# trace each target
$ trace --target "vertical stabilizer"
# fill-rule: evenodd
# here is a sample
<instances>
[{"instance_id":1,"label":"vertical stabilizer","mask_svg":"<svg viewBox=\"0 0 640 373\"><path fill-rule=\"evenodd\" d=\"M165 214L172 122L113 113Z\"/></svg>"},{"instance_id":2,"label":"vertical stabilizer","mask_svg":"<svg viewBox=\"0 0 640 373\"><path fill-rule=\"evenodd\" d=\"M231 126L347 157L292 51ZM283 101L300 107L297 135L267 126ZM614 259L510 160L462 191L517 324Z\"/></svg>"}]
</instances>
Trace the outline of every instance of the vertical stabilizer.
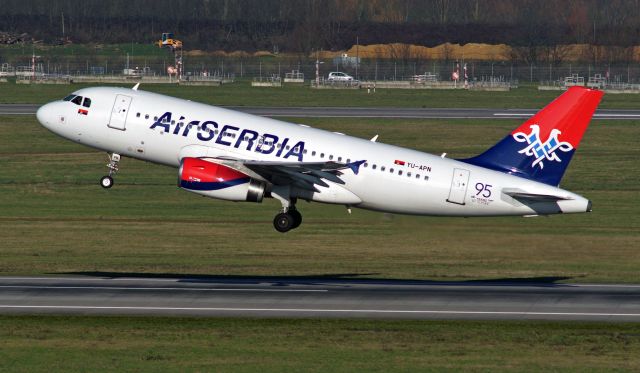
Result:
<instances>
[{"instance_id":1,"label":"vertical stabilizer","mask_svg":"<svg viewBox=\"0 0 640 373\"><path fill-rule=\"evenodd\" d=\"M579 87L571 87L565 92L487 151L475 157L462 160L464 162L556 186L558 185L570 161L580 142L603 95L601 91Z\"/></svg>"}]
</instances>

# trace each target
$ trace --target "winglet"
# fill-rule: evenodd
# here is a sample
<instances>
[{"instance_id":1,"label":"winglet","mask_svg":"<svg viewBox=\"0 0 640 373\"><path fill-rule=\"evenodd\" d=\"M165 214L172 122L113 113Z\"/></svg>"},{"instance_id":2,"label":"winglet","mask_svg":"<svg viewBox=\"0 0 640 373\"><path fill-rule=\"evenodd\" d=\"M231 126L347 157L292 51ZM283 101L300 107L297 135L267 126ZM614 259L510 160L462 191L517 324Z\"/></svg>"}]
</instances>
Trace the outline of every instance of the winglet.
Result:
<instances>
[{"instance_id":1,"label":"winglet","mask_svg":"<svg viewBox=\"0 0 640 373\"><path fill-rule=\"evenodd\" d=\"M366 162L366 160L360 160L362 161L357 161L345 164L357 175L359 172L359 170L360 166Z\"/></svg>"},{"instance_id":2,"label":"winglet","mask_svg":"<svg viewBox=\"0 0 640 373\"><path fill-rule=\"evenodd\" d=\"M132 89L132 90L137 91L140 85L140 82L138 82Z\"/></svg>"}]
</instances>

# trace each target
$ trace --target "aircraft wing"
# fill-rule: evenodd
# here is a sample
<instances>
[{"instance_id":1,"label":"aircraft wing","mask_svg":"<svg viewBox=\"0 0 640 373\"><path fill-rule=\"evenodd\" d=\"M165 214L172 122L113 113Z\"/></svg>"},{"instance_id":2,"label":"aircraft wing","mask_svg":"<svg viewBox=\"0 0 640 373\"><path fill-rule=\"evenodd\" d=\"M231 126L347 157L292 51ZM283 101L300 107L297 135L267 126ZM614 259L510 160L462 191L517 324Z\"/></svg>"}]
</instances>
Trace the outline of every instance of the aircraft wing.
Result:
<instances>
[{"instance_id":1,"label":"aircraft wing","mask_svg":"<svg viewBox=\"0 0 640 373\"><path fill-rule=\"evenodd\" d=\"M267 182L276 185L290 185L317 192L315 185L328 187L325 181L329 181L339 184L346 184L340 177L344 171L349 169L357 175L360 167L365 161L364 160L355 162L345 163L329 161L327 162L285 162L238 159L226 157L217 157L215 158L204 158L210 161L218 163L244 173L253 178Z\"/></svg>"}]
</instances>

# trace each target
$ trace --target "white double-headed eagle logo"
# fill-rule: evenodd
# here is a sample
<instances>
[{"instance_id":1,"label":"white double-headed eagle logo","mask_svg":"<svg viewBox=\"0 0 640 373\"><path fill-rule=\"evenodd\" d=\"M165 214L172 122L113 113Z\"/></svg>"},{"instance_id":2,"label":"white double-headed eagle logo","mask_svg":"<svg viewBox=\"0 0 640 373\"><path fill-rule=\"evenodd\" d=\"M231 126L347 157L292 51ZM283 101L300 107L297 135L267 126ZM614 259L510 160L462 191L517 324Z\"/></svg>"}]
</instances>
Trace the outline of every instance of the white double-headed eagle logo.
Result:
<instances>
[{"instance_id":1,"label":"white double-headed eagle logo","mask_svg":"<svg viewBox=\"0 0 640 373\"><path fill-rule=\"evenodd\" d=\"M546 142L541 142L539 135L540 129L537 124L530 125L531 131L528 135L522 132L513 133L512 137L518 142L527 142L529 145L518 152L527 156L532 156L536 158L531 167L538 165L540 169L544 168L543 160L562 162L555 152L557 150L567 152L573 149L573 147L570 143L558 140L558 136L562 132L556 129L552 129Z\"/></svg>"}]
</instances>

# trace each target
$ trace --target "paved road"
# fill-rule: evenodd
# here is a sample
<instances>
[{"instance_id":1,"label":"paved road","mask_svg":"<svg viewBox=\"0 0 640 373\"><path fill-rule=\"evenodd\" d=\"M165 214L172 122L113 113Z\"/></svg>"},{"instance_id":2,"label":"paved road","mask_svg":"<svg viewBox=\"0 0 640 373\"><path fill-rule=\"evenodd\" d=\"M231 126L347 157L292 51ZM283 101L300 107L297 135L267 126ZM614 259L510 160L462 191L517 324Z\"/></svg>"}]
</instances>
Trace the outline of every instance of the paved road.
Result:
<instances>
[{"instance_id":1,"label":"paved road","mask_svg":"<svg viewBox=\"0 0 640 373\"><path fill-rule=\"evenodd\" d=\"M537 111L533 109L515 109L449 108L382 108L346 107L341 108L335 107L227 107L231 109L241 111L257 115L273 117L337 117L384 118L412 118L453 119L457 118L468 119L503 119L528 118ZM640 120L640 110L598 110L593 118L597 119ZM0 104L0 115L34 115L39 105L25 104Z\"/></svg>"},{"instance_id":2,"label":"paved road","mask_svg":"<svg viewBox=\"0 0 640 373\"><path fill-rule=\"evenodd\" d=\"M507 282L471 282L445 283L422 281L354 280L338 278L260 278L240 277L152 278L137 274L109 274L100 273L85 276L49 277L0 277L0 314L36 314L40 313L73 314L193 315L216 316L366 318L447 319L526 319L573 320L640 321L640 285L569 285L550 282L511 283Z\"/></svg>"}]
</instances>

